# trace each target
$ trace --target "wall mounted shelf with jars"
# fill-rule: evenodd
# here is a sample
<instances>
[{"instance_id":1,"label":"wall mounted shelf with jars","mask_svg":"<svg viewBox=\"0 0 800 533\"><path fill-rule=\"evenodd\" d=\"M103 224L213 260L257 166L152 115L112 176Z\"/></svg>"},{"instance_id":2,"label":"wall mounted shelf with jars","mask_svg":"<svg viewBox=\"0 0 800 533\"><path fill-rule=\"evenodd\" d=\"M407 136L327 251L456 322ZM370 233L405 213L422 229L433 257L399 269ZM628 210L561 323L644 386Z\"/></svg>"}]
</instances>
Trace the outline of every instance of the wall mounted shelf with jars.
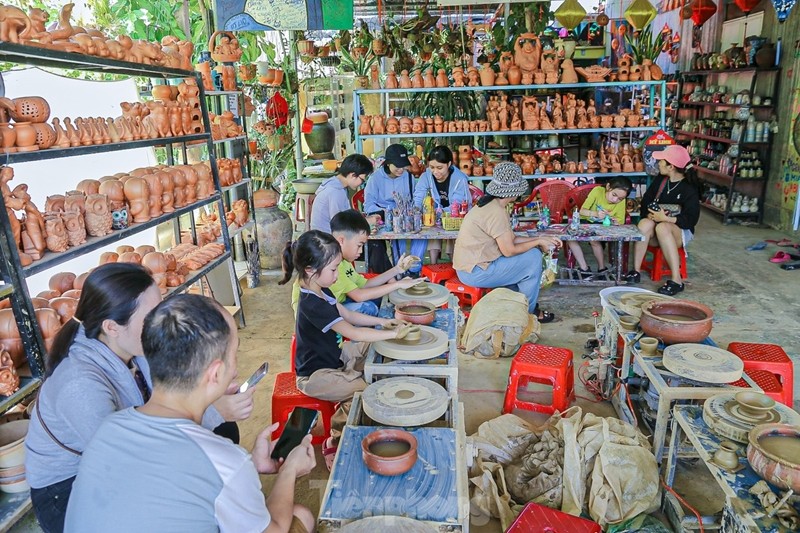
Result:
<instances>
[{"instance_id":1,"label":"wall mounted shelf with jars","mask_svg":"<svg viewBox=\"0 0 800 533\"><path fill-rule=\"evenodd\" d=\"M771 136L777 125L774 106L778 92L780 69L749 67L723 70L697 70L680 73L677 104L672 107L675 137L683 144L687 144L693 158L698 176L706 185L702 205L712 211L721 215L724 225L734 218L756 219L759 223L763 218L763 201L769 169L769 149Z\"/></svg>"}]
</instances>

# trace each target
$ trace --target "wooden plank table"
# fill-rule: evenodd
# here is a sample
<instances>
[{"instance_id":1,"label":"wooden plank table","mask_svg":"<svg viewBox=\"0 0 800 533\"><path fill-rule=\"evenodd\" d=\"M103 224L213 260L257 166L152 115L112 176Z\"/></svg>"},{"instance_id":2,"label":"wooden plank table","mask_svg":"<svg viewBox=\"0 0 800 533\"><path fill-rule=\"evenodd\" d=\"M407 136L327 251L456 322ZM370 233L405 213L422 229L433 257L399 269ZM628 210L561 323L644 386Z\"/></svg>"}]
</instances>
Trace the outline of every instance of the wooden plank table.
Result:
<instances>
[{"instance_id":1,"label":"wooden plank table","mask_svg":"<svg viewBox=\"0 0 800 533\"><path fill-rule=\"evenodd\" d=\"M622 280L622 268L623 244L629 242L642 241L646 238L638 229L636 225L623 225L605 226L598 224L581 224L578 234L570 235L568 224L557 224L540 231L533 226L529 229L526 225L522 225L514 232L518 236L528 237L549 236L556 237L563 241L592 242L607 242L616 244L615 279L610 283L619 284ZM398 240L429 239L456 240L459 231L450 231L437 227L424 227L419 232L411 233L388 232L381 229L368 237L372 240ZM601 285L605 282L576 280L570 279L558 279L558 284L573 285L582 284ZM365 248L365 262L368 262L367 249Z\"/></svg>"}]
</instances>

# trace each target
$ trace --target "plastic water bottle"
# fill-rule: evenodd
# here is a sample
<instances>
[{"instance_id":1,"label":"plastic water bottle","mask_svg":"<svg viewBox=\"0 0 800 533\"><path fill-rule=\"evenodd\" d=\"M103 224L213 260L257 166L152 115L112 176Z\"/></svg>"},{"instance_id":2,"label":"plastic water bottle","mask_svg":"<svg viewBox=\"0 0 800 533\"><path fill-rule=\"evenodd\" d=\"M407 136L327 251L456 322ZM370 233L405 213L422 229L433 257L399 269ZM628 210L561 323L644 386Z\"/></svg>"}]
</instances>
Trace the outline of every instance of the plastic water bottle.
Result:
<instances>
[{"instance_id":1,"label":"plastic water bottle","mask_svg":"<svg viewBox=\"0 0 800 533\"><path fill-rule=\"evenodd\" d=\"M512 231L515 231L519 225L519 221L518 216L516 210L514 210L513 212L512 210L511 221L511 225Z\"/></svg>"},{"instance_id":2,"label":"plastic water bottle","mask_svg":"<svg viewBox=\"0 0 800 533\"><path fill-rule=\"evenodd\" d=\"M385 212L385 219L384 227L385 231L390 232L392 232L393 218L392 210L390 209L386 209Z\"/></svg>"},{"instance_id":3,"label":"plastic water bottle","mask_svg":"<svg viewBox=\"0 0 800 533\"><path fill-rule=\"evenodd\" d=\"M571 221L571 225L570 223L571 229L578 231L577 230L579 229L580 225L580 216L578 208L576 207L573 212L572 214Z\"/></svg>"}]
</instances>

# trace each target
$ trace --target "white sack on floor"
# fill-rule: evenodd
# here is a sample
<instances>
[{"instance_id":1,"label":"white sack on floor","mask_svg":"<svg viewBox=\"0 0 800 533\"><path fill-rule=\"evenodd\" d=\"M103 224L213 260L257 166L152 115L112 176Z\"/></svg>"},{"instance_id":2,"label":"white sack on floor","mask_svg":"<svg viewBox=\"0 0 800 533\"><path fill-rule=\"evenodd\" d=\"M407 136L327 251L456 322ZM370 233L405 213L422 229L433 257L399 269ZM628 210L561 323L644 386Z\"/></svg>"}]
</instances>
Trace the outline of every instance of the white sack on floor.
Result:
<instances>
[{"instance_id":1,"label":"white sack on floor","mask_svg":"<svg viewBox=\"0 0 800 533\"><path fill-rule=\"evenodd\" d=\"M520 345L526 342L536 342L541 327L535 316L529 314L527 298L521 293L503 288L499 288L491 291L473 307L461 338L461 351L483 358L509 357L515 355Z\"/></svg>"}]
</instances>

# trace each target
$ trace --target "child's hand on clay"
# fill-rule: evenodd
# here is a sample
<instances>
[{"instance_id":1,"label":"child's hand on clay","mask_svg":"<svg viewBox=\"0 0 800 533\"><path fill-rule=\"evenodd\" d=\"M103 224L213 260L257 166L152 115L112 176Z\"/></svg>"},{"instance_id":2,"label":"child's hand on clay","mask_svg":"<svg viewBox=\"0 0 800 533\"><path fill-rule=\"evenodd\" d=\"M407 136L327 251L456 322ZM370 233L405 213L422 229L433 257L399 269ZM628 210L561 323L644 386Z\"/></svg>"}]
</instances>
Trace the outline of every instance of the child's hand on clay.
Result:
<instances>
[{"instance_id":1,"label":"child's hand on clay","mask_svg":"<svg viewBox=\"0 0 800 533\"><path fill-rule=\"evenodd\" d=\"M404 323L395 330L396 334L395 339L402 339L406 337L415 325L410 323Z\"/></svg>"},{"instance_id":2,"label":"child's hand on clay","mask_svg":"<svg viewBox=\"0 0 800 533\"><path fill-rule=\"evenodd\" d=\"M417 278L417 279L406 277L396 282L397 286L402 289L407 289L413 286L423 282L427 281L426 277Z\"/></svg>"},{"instance_id":3,"label":"child's hand on clay","mask_svg":"<svg viewBox=\"0 0 800 533\"><path fill-rule=\"evenodd\" d=\"M400 258L397 263L398 268L403 272L406 271L416 264L421 262L420 258L416 256L411 255L403 254Z\"/></svg>"},{"instance_id":4,"label":"child's hand on clay","mask_svg":"<svg viewBox=\"0 0 800 533\"><path fill-rule=\"evenodd\" d=\"M404 321L397 319L386 319L381 325L382 328L386 330L391 330L408 323Z\"/></svg>"}]
</instances>

